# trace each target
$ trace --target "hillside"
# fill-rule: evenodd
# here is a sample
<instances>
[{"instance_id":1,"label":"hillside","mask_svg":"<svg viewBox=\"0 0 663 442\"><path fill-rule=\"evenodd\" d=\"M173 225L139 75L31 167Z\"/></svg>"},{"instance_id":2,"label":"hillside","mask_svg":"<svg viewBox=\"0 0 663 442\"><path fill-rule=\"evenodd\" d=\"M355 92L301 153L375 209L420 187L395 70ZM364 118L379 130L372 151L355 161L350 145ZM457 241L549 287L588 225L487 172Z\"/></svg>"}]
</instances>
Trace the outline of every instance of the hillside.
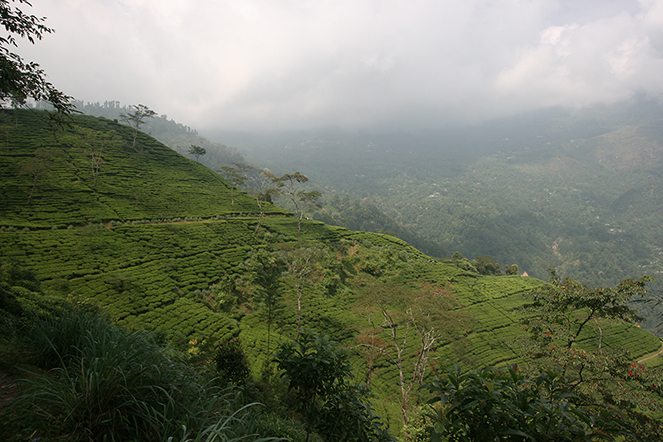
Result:
<instances>
[{"instance_id":1,"label":"hillside","mask_svg":"<svg viewBox=\"0 0 663 442\"><path fill-rule=\"evenodd\" d=\"M276 161L285 168L306 170L313 183L326 191L324 211L334 221L358 213L359 202L369 204L414 235L441 246L450 255L457 251L469 258L490 255L503 266L515 263L530 275L545 280L549 265L555 265L562 276L575 278L593 286L616 284L621 279L648 274L655 277L663 273L661 230L663 219L660 196L663 189L663 108L659 103L637 102L629 105L591 108L573 111L552 110L485 123L475 126L428 133L381 134L326 132L250 138L235 136L235 145L269 161ZM645 324L650 330L663 333L657 310L646 309L641 312L650 318ZM652 286L658 294L663 293L660 281ZM360 214L370 222L371 212L364 210Z\"/></svg>"},{"instance_id":2,"label":"hillside","mask_svg":"<svg viewBox=\"0 0 663 442\"><path fill-rule=\"evenodd\" d=\"M284 210L268 204L262 226L256 233L258 207L248 194L240 192L232 206L228 183L204 166L183 157L145 134L138 134L136 146L132 146L132 129L102 118L74 116L72 128L52 131L40 112L2 110L0 138L0 255L35 273L47 294L93 302L105 309L122 324L159 331L170 342L183 349L239 336L256 374L274 347L267 348L268 327L272 327L272 346L280 338L292 338L296 333L297 305L295 282L281 274L278 289L283 296L272 322L254 278L265 272L256 266L263 251L286 257L315 249L315 274L301 286L302 326L329 334L348 348L356 348L359 336L370 336L369 319L380 319L378 305L386 305L390 312L404 312L436 293L444 293L444 308L437 307L440 341L433 354L439 367L459 362L469 367L520 361L522 357L516 338L523 335L520 308L524 302L522 294L543 283L528 277L485 277L459 269L450 262L433 259L393 237L381 234L356 232L315 221L303 221L301 235L297 236L297 220ZM383 359L369 371L369 360L356 351L352 360L362 378L371 378L378 414L386 413L397 427L398 372ZM659 350L660 341L638 327L602 322L603 346L628 346L634 359ZM21 299L26 305L34 301L28 289L20 289ZM409 304L408 297L414 292L422 295Z\"/></svg>"}]
</instances>

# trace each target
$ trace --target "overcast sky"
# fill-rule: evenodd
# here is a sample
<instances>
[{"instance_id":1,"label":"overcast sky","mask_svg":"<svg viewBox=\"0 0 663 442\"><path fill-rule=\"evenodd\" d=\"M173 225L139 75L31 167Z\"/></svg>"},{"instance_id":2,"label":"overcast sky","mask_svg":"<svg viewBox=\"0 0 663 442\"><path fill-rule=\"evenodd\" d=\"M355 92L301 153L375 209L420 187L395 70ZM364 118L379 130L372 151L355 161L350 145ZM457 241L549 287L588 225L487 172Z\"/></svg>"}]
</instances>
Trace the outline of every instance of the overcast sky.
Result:
<instances>
[{"instance_id":1,"label":"overcast sky","mask_svg":"<svg viewBox=\"0 0 663 442\"><path fill-rule=\"evenodd\" d=\"M57 31L32 46L24 41L18 50L24 57L38 62L56 87L80 100L91 101L119 100L123 104L145 104L158 113L200 130L258 130L315 128L322 127L407 129L477 121L555 105L578 107L620 101L641 93L653 98L663 98L663 0L333 0L34 0L26 12L47 17L46 24Z\"/></svg>"}]
</instances>

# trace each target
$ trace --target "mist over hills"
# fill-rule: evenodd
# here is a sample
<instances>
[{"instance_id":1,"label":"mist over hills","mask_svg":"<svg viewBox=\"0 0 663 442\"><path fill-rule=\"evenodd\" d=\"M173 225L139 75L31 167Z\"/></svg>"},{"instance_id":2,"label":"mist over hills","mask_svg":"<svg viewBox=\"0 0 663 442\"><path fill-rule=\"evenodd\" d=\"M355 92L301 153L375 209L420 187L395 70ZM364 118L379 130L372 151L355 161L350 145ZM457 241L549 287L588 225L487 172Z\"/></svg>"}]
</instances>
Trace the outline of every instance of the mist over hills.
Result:
<instances>
[{"instance_id":1,"label":"mist over hills","mask_svg":"<svg viewBox=\"0 0 663 442\"><path fill-rule=\"evenodd\" d=\"M369 324L381 305L392 314L423 314L421 320L432 321L437 338L431 356L442 365L458 361L470 367L520 362L525 357L519 343L527 332L522 326L524 294L542 285L539 279L515 276L482 276L452 260L432 259L394 236L354 231L304 219L300 236L297 232L297 219L285 210L268 203L261 225L256 201L241 191L232 204L229 184L217 174L142 133L133 146L131 129L108 119L75 115L72 127L52 132L38 111L0 111L4 141L0 157L1 194L5 203L0 209L0 246L2 271L19 266L33 276L36 285L3 287L0 309L15 301L14 308L32 311L50 302L64 302L65 298L98 306L126 328L152 330L180 350L193 352L237 336L256 375L275 350L268 342L295 337L301 326L327 335L352 350L351 357L359 379L368 379L374 392L373 409L389 418L392 431L399 433L399 372L386 359L374 365L357 348L374 333L383 333ZM601 319L599 328L590 330L578 345L593 346L599 332L602 345L612 348L628 347L635 359L657 351L661 343L655 336L631 324ZM266 257L285 260L302 253L315 253L315 275L299 290L285 264L278 274L279 295L271 322L260 280L267 267L259 262ZM421 354L412 347L402 362L411 368ZM393 340L405 339L406 328L395 324ZM439 307L428 306L439 297Z\"/></svg>"},{"instance_id":2,"label":"mist over hills","mask_svg":"<svg viewBox=\"0 0 663 442\"><path fill-rule=\"evenodd\" d=\"M662 273L663 177L663 107L660 102L638 99L627 103L574 110L555 108L467 127L409 133L375 134L334 130L263 134L217 134L244 153L287 170L301 170L324 191L326 198L320 218L343 223L344 216L365 229L381 224L364 209L364 221L358 221L349 204L339 204L346 198L377 210L412 235L436 244L449 255L457 250L469 258L488 254L503 265L516 263L531 275L545 279L549 265L555 265L562 275L579 279L591 285L611 285L626 277L636 277L646 273L655 277ZM649 327L661 328L655 313L647 323ZM660 292L660 284L655 284L654 292Z\"/></svg>"}]
</instances>

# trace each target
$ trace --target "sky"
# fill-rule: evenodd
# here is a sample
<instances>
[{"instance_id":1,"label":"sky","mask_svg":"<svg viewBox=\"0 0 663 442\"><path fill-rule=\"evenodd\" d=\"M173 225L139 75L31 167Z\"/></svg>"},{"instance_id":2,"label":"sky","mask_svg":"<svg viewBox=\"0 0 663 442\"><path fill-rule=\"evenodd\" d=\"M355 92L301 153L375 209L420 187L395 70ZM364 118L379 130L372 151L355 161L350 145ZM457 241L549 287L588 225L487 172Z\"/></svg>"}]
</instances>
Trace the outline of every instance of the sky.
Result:
<instances>
[{"instance_id":1,"label":"sky","mask_svg":"<svg viewBox=\"0 0 663 442\"><path fill-rule=\"evenodd\" d=\"M474 123L555 106L581 107L614 103L637 96L663 100L663 0L213 0L32 0L32 8L22 6L28 13L47 17L45 24L56 31L32 45L22 40L17 53L40 64L56 87L77 99L92 102L117 100L124 104L144 104L159 113L198 130L255 131L312 129L334 127L344 129L405 130Z\"/></svg>"}]
</instances>

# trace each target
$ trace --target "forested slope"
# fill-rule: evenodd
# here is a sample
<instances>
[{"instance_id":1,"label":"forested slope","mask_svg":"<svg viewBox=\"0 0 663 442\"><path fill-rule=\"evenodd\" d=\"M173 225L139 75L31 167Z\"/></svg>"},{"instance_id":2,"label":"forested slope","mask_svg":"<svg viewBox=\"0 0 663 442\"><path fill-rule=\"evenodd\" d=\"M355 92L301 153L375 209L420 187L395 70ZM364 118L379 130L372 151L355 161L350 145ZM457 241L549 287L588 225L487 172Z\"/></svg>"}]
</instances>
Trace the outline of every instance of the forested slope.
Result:
<instances>
[{"instance_id":1,"label":"forested slope","mask_svg":"<svg viewBox=\"0 0 663 442\"><path fill-rule=\"evenodd\" d=\"M658 103L640 102L629 105L599 107L574 111L554 110L431 133L380 135L323 132L289 137L270 144L266 139L253 142L253 154L277 161L284 167L307 170L312 183L326 190L324 213L341 224L345 217L365 216L365 225L383 228L369 206L412 234L443 247L449 255L457 251L467 258L490 255L503 266L516 264L530 275L546 279L549 265L555 265L562 276L575 278L593 286L616 284L621 279L648 274L655 277L663 274L662 211L663 174L663 108ZM645 325L660 332L659 312L648 308L641 311L651 319ZM660 284L654 283L654 290L661 293Z\"/></svg>"}]
</instances>

